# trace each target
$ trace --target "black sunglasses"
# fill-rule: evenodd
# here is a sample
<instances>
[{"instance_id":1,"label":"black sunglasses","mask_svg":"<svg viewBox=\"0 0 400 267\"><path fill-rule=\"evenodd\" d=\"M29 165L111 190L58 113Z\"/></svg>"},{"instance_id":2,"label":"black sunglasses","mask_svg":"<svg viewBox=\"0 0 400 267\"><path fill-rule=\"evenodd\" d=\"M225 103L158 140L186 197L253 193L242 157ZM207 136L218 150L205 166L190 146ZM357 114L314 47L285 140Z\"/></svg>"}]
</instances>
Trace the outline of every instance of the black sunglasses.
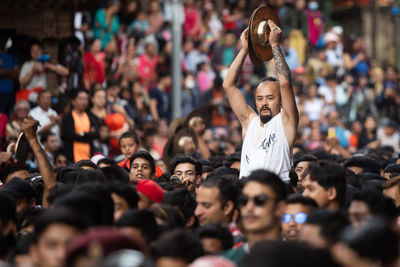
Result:
<instances>
[{"instance_id":1,"label":"black sunglasses","mask_svg":"<svg viewBox=\"0 0 400 267\"><path fill-rule=\"evenodd\" d=\"M272 198L266 195L262 194L257 195L253 197L250 197L246 195L242 194L238 199L239 206L242 207L246 206L250 200L253 201L254 205L257 206L264 206L266 202L267 202L272 199Z\"/></svg>"}]
</instances>

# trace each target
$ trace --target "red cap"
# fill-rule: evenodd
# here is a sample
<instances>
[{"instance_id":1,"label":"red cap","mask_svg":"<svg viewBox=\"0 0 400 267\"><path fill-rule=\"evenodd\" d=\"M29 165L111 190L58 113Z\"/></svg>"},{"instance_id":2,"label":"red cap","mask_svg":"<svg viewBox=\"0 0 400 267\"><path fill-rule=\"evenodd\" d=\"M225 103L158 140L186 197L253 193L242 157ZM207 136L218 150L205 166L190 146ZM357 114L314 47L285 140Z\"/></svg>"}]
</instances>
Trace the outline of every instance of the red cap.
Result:
<instances>
[{"instance_id":1,"label":"red cap","mask_svg":"<svg viewBox=\"0 0 400 267\"><path fill-rule=\"evenodd\" d=\"M136 189L139 193L140 192L154 202L159 203L163 202L164 196L164 192L160 186L155 182L151 180L139 180L137 184Z\"/></svg>"}]
</instances>

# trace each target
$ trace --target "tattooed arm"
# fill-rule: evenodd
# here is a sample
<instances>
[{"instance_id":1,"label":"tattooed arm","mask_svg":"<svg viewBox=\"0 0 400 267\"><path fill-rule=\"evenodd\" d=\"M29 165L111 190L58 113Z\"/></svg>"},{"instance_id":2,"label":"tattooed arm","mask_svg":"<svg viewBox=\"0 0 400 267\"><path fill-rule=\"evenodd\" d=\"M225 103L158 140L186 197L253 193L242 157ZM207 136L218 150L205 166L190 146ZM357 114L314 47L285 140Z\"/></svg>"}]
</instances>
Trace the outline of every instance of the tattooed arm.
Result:
<instances>
[{"instance_id":1,"label":"tattooed arm","mask_svg":"<svg viewBox=\"0 0 400 267\"><path fill-rule=\"evenodd\" d=\"M271 30L269 37L269 40L272 47L272 51L277 75L277 78L279 82L281 98L282 106L282 118L285 132L288 142L290 146L294 144L297 127L298 126L299 116L292 87L290 71L284 57L279 44L282 31L273 21L269 20L268 24Z\"/></svg>"},{"instance_id":2,"label":"tattooed arm","mask_svg":"<svg viewBox=\"0 0 400 267\"><path fill-rule=\"evenodd\" d=\"M22 129L24 133L26 138L30 145L33 151L34 155L37 160L40 174L41 173L44 184L44 191L43 195L42 204L43 208L48 208L47 198L50 193L56 186L56 175L53 169L53 167L50 163L46 154L40 144L37 138L36 133L38 122L31 117L29 117L24 119L22 126Z\"/></svg>"},{"instance_id":3,"label":"tattooed arm","mask_svg":"<svg viewBox=\"0 0 400 267\"><path fill-rule=\"evenodd\" d=\"M245 98L238 88L237 89L237 84L241 69L248 52L247 38L248 34L248 28L242 32L240 39L241 49L229 68L226 76L223 83L223 87L226 94L231 107L235 114L238 118L242 126L242 135L244 136L247 130L248 124L253 116L256 116L256 114L247 104Z\"/></svg>"}]
</instances>

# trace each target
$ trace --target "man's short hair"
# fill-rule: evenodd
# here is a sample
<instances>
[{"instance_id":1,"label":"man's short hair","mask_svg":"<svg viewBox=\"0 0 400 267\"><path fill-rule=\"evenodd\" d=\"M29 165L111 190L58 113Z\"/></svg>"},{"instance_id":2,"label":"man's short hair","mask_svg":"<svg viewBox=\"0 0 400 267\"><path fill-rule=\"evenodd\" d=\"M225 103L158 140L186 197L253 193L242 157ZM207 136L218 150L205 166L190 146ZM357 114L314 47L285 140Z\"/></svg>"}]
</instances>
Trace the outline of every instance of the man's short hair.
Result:
<instances>
[{"instance_id":1,"label":"man's short hair","mask_svg":"<svg viewBox=\"0 0 400 267\"><path fill-rule=\"evenodd\" d=\"M380 166L378 162L372 158L367 156L352 156L344 162L343 166L346 168L351 167L357 167L362 168L363 172L370 172L378 174L380 173Z\"/></svg>"},{"instance_id":2,"label":"man's short hair","mask_svg":"<svg viewBox=\"0 0 400 267\"><path fill-rule=\"evenodd\" d=\"M134 227L140 229L141 233L145 238L147 243L149 244L153 241L157 239L158 235L158 226L154 215L151 211L147 210L130 210L123 214L116 224L116 226L121 227Z\"/></svg>"},{"instance_id":3,"label":"man's short hair","mask_svg":"<svg viewBox=\"0 0 400 267\"><path fill-rule=\"evenodd\" d=\"M41 144L42 144L46 143L49 137L52 136L56 136L56 134L52 133L54 132L48 131L40 135L40 140Z\"/></svg>"},{"instance_id":4,"label":"man's short hair","mask_svg":"<svg viewBox=\"0 0 400 267\"><path fill-rule=\"evenodd\" d=\"M326 190L332 187L336 188L336 199L341 207L343 207L345 203L346 188L345 173L345 169L338 164L330 161L322 161L314 163L310 163L309 169L306 173L312 181L315 181Z\"/></svg>"},{"instance_id":5,"label":"man's short hair","mask_svg":"<svg viewBox=\"0 0 400 267\"><path fill-rule=\"evenodd\" d=\"M132 156L130 160L130 168L132 168L133 163L136 158L142 158L148 161L150 165L151 174L155 174L156 170L155 160L154 159L149 152L145 151L139 151L132 155Z\"/></svg>"},{"instance_id":6,"label":"man's short hair","mask_svg":"<svg viewBox=\"0 0 400 267\"><path fill-rule=\"evenodd\" d=\"M86 159L82 159L84 160L81 160L75 163L75 166L79 168L88 167L93 168L95 170L99 169L99 168L93 161Z\"/></svg>"},{"instance_id":7,"label":"man's short hair","mask_svg":"<svg viewBox=\"0 0 400 267\"><path fill-rule=\"evenodd\" d=\"M332 258L329 251L311 247L303 243L279 241L265 240L256 243L249 253L243 259L244 266L263 267L268 263L268 266L287 266L306 267L313 266L336 267L337 265Z\"/></svg>"},{"instance_id":8,"label":"man's short hair","mask_svg":"<svg viewBox=\"0 0 400 267\"><path fill-rule=\"evenodd\" d=\"M262 79L259 83L269 82L273 82L277 83L279 81L275 78L270 76L267 77Z\"/></svg>"},{"instance_id":9,"label":"man's short hair","mask_svg":"<svg viewBox=\"0 0 400 267\"><path fill-rule=\"evenodd\" d=\"M386 182L382 184L382 188L385 189L386 189L396 186L399 188L399 192L400 190L400 176L397 176L392 178Z\"/></svg>"},{"instance_id":10,"label":"man's short hair","mask_svg":"<svg viewBox=\"0 0 400 267\"><path fill-rule=\"evenodd\" d=\"M312 209L314 209L318 208L318 204L312 199L308 197L298 194L292 194L287 197L287 201L286 201L288 205L291 204L300 204L306 206L307 206Z\"/></svg>"},{"instance_id":11,"label":"man's short hair","mask_svg":"<svg viewBox=\"0 0 400 267\"><path fill-rule=\"evenodd\" d=\"M204 238L215 238L221 241L222 246L222 250L225 251L232 248L233 244L233 237L228 227L220 225L221 224L215 223L209 223L196 229L195 233L198 237L200 240Z\"/></svg>"},{"instance_id":12,"label":"man's short hair","mask_svg":"<svg viewBox=\"0 0 400 267\"><path fill-rule=\"evenodd\" d=\"M36 243L40 237L46 230L50 225L55 224L62 224L70 226L75 228L79 231L85 229L85 225L78 215L65 208L55 208L57 209L47 210L42 212L37 218L34 225L34 236Z\"/></svg>"},{"instance_id":13,"label":"man's short hair","mask_svg":"<svg viewBox=\"0 0 400 267\"><path fill-rule=\"evenodd\" d=\"M376 191L368 190L370 191L361 191L354 194L352 201L360 201L365 203L368 207L372 215L376 216L375 215L384 217L385 219L392 220L396 218L398 213L395 205L392 199L385 196L381 193Z\"/></svg>"},{"instance_id":14,"label":"man's short hair","mask_svg":"<svg viewBox=\"0 0 400 267\"><path fill-rule=\"evenodd\" d=\"M293 168L297 168L295 167L301 162L316 162L319 160L316 157L310 154L305 154L301 156L295 160L293 164Z\"/></svg>"},{"instance_id":15,"label":"man's short hair","mask_svg":"<svg viewBox=\"0 0 400 267\"><path fill-rule=\"evenodd\" d=\"M389 165L385 167L384 172L385 173L390 173L390 178L395 177L400 175L400 164L399 164L393 163L395 164L389 164Z\"/></svg>"},{"instance_id":16,"label":"man's short hair","mask_svg":"<svg viewBox=\"0 0 400 267\"><path fill-rule=\"evenodd\" d=\"M228 201L232 201L235 209L237 206L237 199L240 193L240 190L238 185L231 179L225 177L211 176L205 182L201 184L201 187L210 188L214 187L218 188L219 194L219 201L222 209Z\"/></svg>"},{"instance_id":17,"label":"man's short hair","mask_svg":"<svg viewBox=\"0 0 400 267\"><path fill-rule=\"evenodd\" d=\"M114 166L118 166L115 160L114 160L110 158L102 158L104 159L100 159L97 163L98 167L101 164L111 165L108 167Z\"/></svg>"},{"instance_id":18,"label":"man's short hair","mask_svg":"<svg viewBox=\"0 0 400 267\"><path fill-rule=\"evenodd\" d=\"M180 259L189 264L198 258L204 255L203 247L199 239L192 233L188 232L184 230L176 230L170 231L163 234L153 248L152 253L154 258L157 259L164 257Z\"/></svg>"},{"instance_id":19,"label":"man's short hair","mask_svg":"<svg viewBox=\"0 0 400 267\"><path fill-rule=\"evenodd\" d=\"M126 132L121 135L119 139L119 145L121 144L121 140L125 138L129 138L133 139L136 143L138 145L140 145L140 139L138 135L135 131L128 131L130 132Z\"/></svg>"},{"instance_id":20,"label":"man's short hair","mask_svg":"<svg viewBox=\"0 0 400 267\"><path fill-rule=\"evenodd\" d=\"M163 203L168 204L169 204L178 208L179 210L183 215L186 224L193 215L194 217L194 213L197 205L196 201L191 193L185 188L179 188L165 194L164 197Z\"/></svg>"},{"instance_id":21,"label":"man's short hair","mask_svg":"<svg viewBox=\"0 0 400 267\"><path fill-rule=\"evenodd\" d=\"M0 179L3 184L5 183L8 176L13 173L18 171L25 170L29 172L30 167L29 166L28 164L25 164L21 165L11 165L0 175ZM25 177L20 177L23 178L27 178Z\"/></svg>"},{"instance_id":22,"label":"man's short hair","mask_svg":"<svg viewBox=\"0 0 400 267\"><path fill-rule=\"evenodd\" d=\"M192 164L195 168L196 174L196 176L202 174L201 169L201 164L197 160L190 156L186 155L177 155L177 156L173 158L172 162L170 164L170 173L173 174L174 174L176 166L183 163L188 163Z\"/></svg>"},{"instance_id":23,"label":"man's short hair","mask_svg":"<svg viewBox=\"0 0 400 267\"><path fill-rule=\"evenodd\" d=\"M10 221L16 224L17 224L16 206L16 202L15 201L11 196L4 192L0 191L0 201L1 205L0 212L0 224L1 228L4 228Z\"/></svg>"},{"instance_id":24,"label":"man's short hair","mask_svg":"<svg viewBox=\"0 0 400 267\"><path fill-rule=\"evenodd\" d=\"M129 209L132 209L137 208L138 200L139 202L139 197L135 189L129 186L118 181L108 182L108 186L109 188L111 193L114 193L125 200L129 207Z\"/></svg>"},{"instance_id":25,"label":"man's short hair","mask_svg":"<svg viewBox=\"0 0 400 267\"><path fill-rule=\"evenodd\" d=\"M285 200L286 198L287 193L285 185L281 179L276 174L266 170L258 170L254 171L246 178L245 183L252 182L257 182L270 187L274 192L278 201Z\"/></svg>"},{"instance_id":26,"label":"man's short hair","mask_svg":"<svg viewBox=\"0 0 400 267\"><path fill-rule=\"evenodd\" d=\"M307 224L316 225L320 227L320 234L322 238L324 238L328 245L332 245L336 243L339 239L341 233L348 224L349 226L349 222L346 215L341 211L336 211L324 209L316 209L308 214L306 221Z\"/></svg>"},{"instance_id":27,"label":"man's short hair","mask_svg":"<svg viewBox=\"0 0 400 267\"><path fill-rule=\"evenodd\" d=\"M240 162L241 160L241 152L236 152L232 154L228 156L227 156L223 163L225 167L230 168L231 165L236 162Z\"/></svg>"}]
</instances>

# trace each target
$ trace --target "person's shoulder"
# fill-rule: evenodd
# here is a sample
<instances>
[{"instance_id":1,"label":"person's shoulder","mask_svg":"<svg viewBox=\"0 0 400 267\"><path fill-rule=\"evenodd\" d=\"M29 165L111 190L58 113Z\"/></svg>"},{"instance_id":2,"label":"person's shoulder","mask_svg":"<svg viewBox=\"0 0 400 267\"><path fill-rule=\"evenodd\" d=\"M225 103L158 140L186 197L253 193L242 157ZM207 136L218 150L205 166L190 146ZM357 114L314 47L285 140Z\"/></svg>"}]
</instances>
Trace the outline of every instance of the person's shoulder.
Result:
<instances>
[{"instance_id":1,"label":"person's shoulder","mask_svg":"<svg viewBox=\"0 0 400 267\"><path fill-rule=\"evenodd\" d=\"M234 262L238 265L246 254L246 252L244 246L244 245L241 246L236 248L232 248L224 252L221 256Z\"/></svg>"}]
</instances>

